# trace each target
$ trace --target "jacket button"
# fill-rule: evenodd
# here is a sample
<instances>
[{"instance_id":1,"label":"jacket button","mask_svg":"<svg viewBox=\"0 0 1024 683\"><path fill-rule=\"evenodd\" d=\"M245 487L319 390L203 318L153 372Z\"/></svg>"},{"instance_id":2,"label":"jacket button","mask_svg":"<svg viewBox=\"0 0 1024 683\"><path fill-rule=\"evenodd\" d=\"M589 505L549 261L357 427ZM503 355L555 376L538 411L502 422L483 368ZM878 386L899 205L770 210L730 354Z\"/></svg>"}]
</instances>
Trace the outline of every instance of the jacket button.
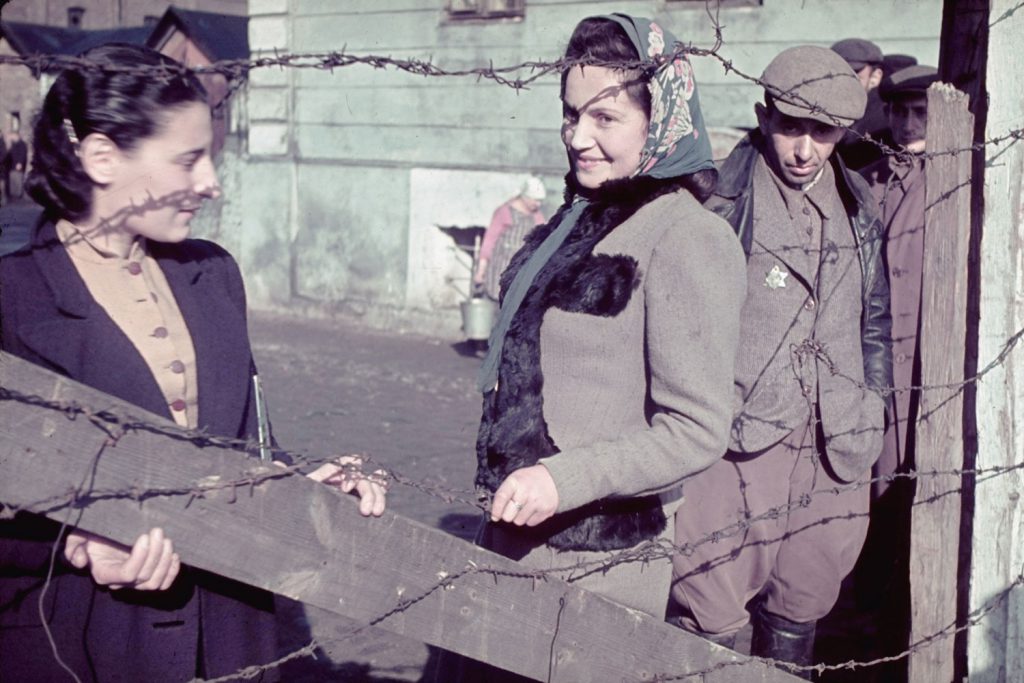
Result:
<instances>
[{"instance_id":1,"label":"jacket button","mask_svg":"<svg viewBox=\"0 0 1024 683\"><path fill-rule=\"evenodd\" d=\"M803 396L807 397L810 396L811 392L811 387L807 386L803 386L802 388L802 392Z\"/></svg>"},{"instance_id":2,"label":"jacket button","mask_svg":"<svg viewBox=\"0 0 1024 683\"><path fill-rule=\"evenodd\" d=\"M805 302L804 309L808 311L813 311L816 307L816 303L813 297L809 297Z\"/></svg>"},{"instance_id":3,"label":"jacket button","mask_svg":"<svg viewBox=\"0 0 1024 683\"><path fill-rule=\"evenodd\" d=\"M142 270L141 264L137 262L133 261L127 264L127 268L128 272L132 275L137 275L141 274Z\"/></svg>"},{"instance_id":4,"label":"jacket button","mask_svg":"<svg viewBox=\"0 0 1024 683\"><path fill-rule=\"evenodd\" d=\"M178 360L173 360L169 366L172 373L176 374L180 374L184 373L185 369L185 365L182 361Z\"/></svg>"},{"instance_id":5,"label":"jacket button","mask_svg":"<svg viewBox=\"0 0 1024 683\"><path fill-rule=\"evenodd\" d=\"M185 400L178 399L170 403L170 408L174 411L180 412L185 410L186 406Z\"/></svg>"},{"instance_id":6,"label":"jacket button","mask_svg":"<svg viewBox=\"0 0 1024 683\"><path fill-rule=\"evenodd\" d=\"M905 363L908 359L907 355L904 353L898 353L895 358L894 360L898 363Z\"/></svg>"},{"instance_id":7,"label":"jacket button","mask_svg":"<svg viewBox=\"0 0 1024 683\"><path fill-rule=\"evenodd\" d=\"M155 328L152 334L152 336L158 339L162 339L167 338L169 333L166 327L160 326Z\"/></svg>"}]
</instances>

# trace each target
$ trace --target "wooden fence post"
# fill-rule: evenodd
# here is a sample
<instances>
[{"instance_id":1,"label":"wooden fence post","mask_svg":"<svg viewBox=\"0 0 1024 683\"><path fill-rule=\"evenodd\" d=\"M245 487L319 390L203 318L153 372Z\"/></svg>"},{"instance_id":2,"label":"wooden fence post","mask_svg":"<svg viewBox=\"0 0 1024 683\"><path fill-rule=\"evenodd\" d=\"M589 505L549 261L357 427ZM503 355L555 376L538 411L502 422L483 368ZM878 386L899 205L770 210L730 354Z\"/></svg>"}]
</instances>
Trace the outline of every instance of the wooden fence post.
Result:
<instances>
[{"instance_id":1,"label":"wooden fence post","mask_svg":"<svg viewBox=\"0 0 1024 683\"><path fill-rule=\"evenodd\" d=\"M1024 588L1019 585L1024 567L1024 507L1021 500L1024 481L1020 468L1024 462L1024 315L1024 136L1019 132L1024 125L1024 51L1021 44L1024 33L1024 7L1019 0L992 0L987 28L988 32L986 140L1002 139L1001 143L990 143L985 147L984 211L980 249L980 273L979 367L985 373L977 385L978 468L1011 467L1019 468L997 476L979 477L976 489L970 583L970 611L975 612L992 603L993 608L968 635L968 672L971 683L1007 683L1024 680ZM1017 137L1006 137L1011 130L1018 130Z\"/></svg>"},{"instance_id":2,"label":"wooden fence post","mask_svg":"<svg viewBox=\"0 0 1024 683\"><path fill-rule=\"evenodd\" d=\"M187 563L275 593L484 661L534 679L568 682L653 680L659 676L710 683L784 683L797 680L788 673L720 647L653 618L554 578L545 578L511 560L472 545L446 533L388 512L380 519L361 518L352 497L224 447L195 443L165 420L9 355L0 354L0 503L12 508L25 508L123 542L130 542L140 531L157 525L164 528ZM126 417L139 426L122 430ZM59 400L71 409L51 406Z\"/></svg>"},{"instance_id":3,"label":"wooden fence post","mask_svg":"<svg viewBox=\"0 0 1024 683\"><path fill-rule=\"evenodd\" d=\"M964 465L962 381L966 346L967 269L970 232L971 154L963 151L971 148L974 116L968 111L968 97L947 84L938 83L929 88L927 152L935 155L925 160L926 194L924 249L919 342L921 385L929 387L921 392L916 430L915 455L918 472L912 518L910 567L911 587L911 644L947 629L956 619L961 493L961 475L928 475L929 471L959 471ZM909 682L930 683L953 680L954 640L948 636L912 653L909 660Z\"/></svg>"}]
</instances>

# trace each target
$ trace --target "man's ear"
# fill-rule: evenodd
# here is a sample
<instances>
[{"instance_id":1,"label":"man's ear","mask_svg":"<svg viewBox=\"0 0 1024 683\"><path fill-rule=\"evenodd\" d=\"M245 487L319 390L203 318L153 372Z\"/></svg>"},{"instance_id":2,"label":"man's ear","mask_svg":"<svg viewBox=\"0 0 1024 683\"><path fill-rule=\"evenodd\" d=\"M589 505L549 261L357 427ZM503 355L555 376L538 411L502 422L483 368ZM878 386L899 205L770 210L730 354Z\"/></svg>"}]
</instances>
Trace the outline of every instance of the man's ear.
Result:
<instances>
[{"instance_id":1,"label":"man's ear","mask_svg":"<svg viewBox=\"0 0 1024 683\"><path fill-rule=\"evenodd\" d=\"M769 116L765 105L761 103L755 103L754 110L758 122L758 126L762 134L766 136L769 135L768 128L768 120Z\"/></svg>"},{"instance_id":2,"label":"man's ear","mask_svg":"<svg viewBox=\"0 0 1024 683\"><path fill-rule=\"evenodd\" d=\"M90 133L80 142L76 151L85 172L94 182L100 185L107 185L114 179L122 154L118 146L106 135L99 133Z\"/></svg>"},{"instance_id":3,"label":"man's ear","mask_svg":"<svg viewBox=\"0 0 1024 683\"><path fill-rule=\"evenodd\" d=\"M868 81L868 88L869 90L873 88L878 87L880 83L883 78L884 74L883 70L880 68L874 68L872 71Z\"/></svg>"}]
</instances>

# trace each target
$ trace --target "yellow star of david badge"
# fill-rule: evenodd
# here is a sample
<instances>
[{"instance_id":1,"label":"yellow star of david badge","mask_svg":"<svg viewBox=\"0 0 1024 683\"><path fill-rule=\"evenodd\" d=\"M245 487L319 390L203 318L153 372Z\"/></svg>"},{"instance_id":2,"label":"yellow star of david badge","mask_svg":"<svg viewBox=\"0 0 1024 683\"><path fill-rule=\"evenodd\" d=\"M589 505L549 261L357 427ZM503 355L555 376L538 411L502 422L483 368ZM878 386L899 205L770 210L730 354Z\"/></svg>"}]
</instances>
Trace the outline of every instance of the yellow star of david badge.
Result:
<instances>
[{"instance_id":1,"label":"yellow star of david badge","mask_svg":"<svg viewBox=\"0 0 1024 683\"><path fill-rule=\"evenodd\" d=\"M766 275L765 280L765 286L771 289L783 288L786 287L786 279L789 274L788 272L783 270L776 263Z\"/></svg>"}]
</instances>

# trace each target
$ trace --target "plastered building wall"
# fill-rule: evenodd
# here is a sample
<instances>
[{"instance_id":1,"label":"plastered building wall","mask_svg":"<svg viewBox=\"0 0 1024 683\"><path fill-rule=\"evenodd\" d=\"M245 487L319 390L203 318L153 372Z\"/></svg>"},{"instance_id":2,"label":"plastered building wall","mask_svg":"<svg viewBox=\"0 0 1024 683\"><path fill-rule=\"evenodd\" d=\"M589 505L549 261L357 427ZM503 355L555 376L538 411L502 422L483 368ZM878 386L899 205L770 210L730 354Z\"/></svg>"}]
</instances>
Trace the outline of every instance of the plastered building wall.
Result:
<instances>
[{"instance_id":1,"label":"plastered building wall","mask_svg":"<svg viewBox=\"0 0 1024 683\"><path fill-rule=\"evenodd\" d=\"M221 168L231 191L217 216L217 236L239 254L254 306L351 313L378 324L458 335L458 301L465 296L467 268L435 225L484 225L499 203L512 196L525 173L539 174L548 185L547 215L559 205L566 160L559 134L561 118L557 76L549 76L520 91L473 77L426 77L355 64L329 72L309 69L265 69L255 71L245 93L246 131L235 156L227 152ZM681 0L590 2L528 0L522 20L455 22L446 20L445 0L250 0L250 45L255 53L344 51L350 54L424 59L449 70L557 59L574 25L584 16L617 10L655 17L696 47L713 48L716 36L705 3ZM887 52L910 53L926 63L937 62L942 0L766 0L760 5L723 6L719 11L723 42L719 53L737 70L756 76L778 51L798 43L827 44L851 36L872 38ZM761 91L707 56L694 58L706 122L724 130L754 125L753 106Z\"/></svg>"}]
</instances>

